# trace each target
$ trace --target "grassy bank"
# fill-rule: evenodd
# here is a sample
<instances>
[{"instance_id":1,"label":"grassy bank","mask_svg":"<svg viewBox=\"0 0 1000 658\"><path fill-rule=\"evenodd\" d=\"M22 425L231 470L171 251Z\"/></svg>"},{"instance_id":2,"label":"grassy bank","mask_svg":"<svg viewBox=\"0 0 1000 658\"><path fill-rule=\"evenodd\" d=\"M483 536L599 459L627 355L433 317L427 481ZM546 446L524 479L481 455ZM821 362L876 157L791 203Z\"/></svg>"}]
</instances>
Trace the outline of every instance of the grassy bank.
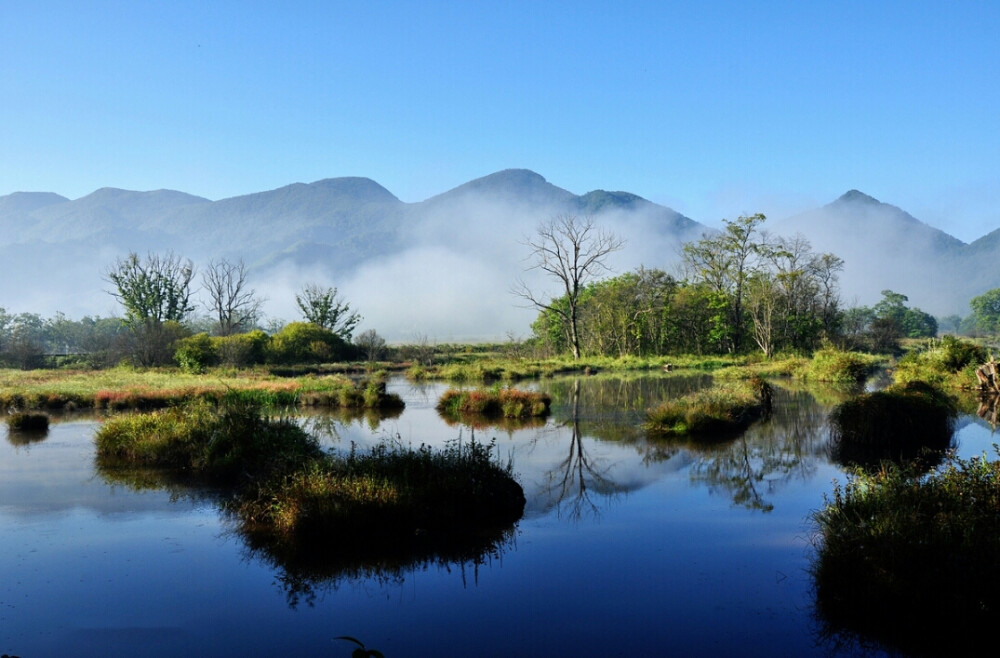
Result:
<instances>
[{"instance_id":1,"label":"grassy bank","mask_svg":"<svg viewBox=\"0 0 1000 658\"><path fill-rule=\"evenodd\" d=\"M912 381L924 381L940 387L955 390L969 390L978 389L978 380L975 374L976 368L986 362L989 356L984 348L971 342L946 335L942 339L921 344L908 351L898 362L893 370L893 376L896 383L903 384Z\"/></svg>"},{"instance_id":2,"label":"grassy bank","mask_svg":"<svg viewBox=\"0 0 1000 658\"><path fill-rule=\"evenodd\" d=\"M512 382L527 379L547 378L563 374L587 374L599 372L662 371L667 366L677 370L709 371L745 362L744 357L709 356L689 356L623 357L619 358L601 357L590 357L577 360L567 357L540 360L499 358L487 355L466 355L450 362L434 366L414 365L405 372L408 378L415 380L429 379L468 383Z\"/></svg>"},{"instance_id":3,"label":"grassy bank","mask_svg":"<svg viewBox=\"0 0 1000 658\"><path fill-rule=\"evenodd\" d=\"M296 540L312 536L344 542L411 536L418 530L461 531L496 523L508 525L520 518L525 502L523 491L510 475L510 466L501 466L493 457L492 446L470 442L452 444L442 451L381 445L367 454L331 455L320 450L317 441L292 420L264 416L259 405L232 394L217 405L202 400L146 414L131 414L114 417L104 423L96 435L98 463L103 471L133 471L137 466L156 470L166 478L228 486L232 491L228 507L248 532Z\"/></svg>"},{"instance_id":4,"label":"grassy bank","mask_svg":"<svg viewBox=\"0 0 1000 658\"><path fill-rule=\"evenodd\" d=\"M509 388L496 387L491 389L481 389L471 390L449 389L443 393L436 407L441 414L451 417L472 416L495 418L522 419L544 417L549 413L552 398L548 394Z\"/></svg>"},{"instance_id":5,"label":"grassy bank","mask_svg":"<svg viewBox=\"0 0 1000 658\"><path fill-rule=\"evenodd\" d=\"M647 412L647 429L653 433L676 435L693 434L726 433L742 430L752 422L770 412L772 391L770 385L758 377L747 381L729 381L673 399L665 401Z\"/></svg>"},{"instance_id":6,"label":"grassy bank","mask_svg":"<svg viewBox=\"0 0 1000 658\"><path fill-rule=\"evenodd\" d=\"M275 377L264 371L215 370L202 374L187 374L175 369L140 370L116 368L96 371L65 371L43 370L30 371L0 370L0 406L22 410L33 409L91 408L112 410L161 408L193 400L219 401L234 390L263 404L286 406L301 405L317 405L351 408L399 408L403 403L396 395L386 395L384 385L377 382L358 384L343 376L305 376L292 379Z\"/></svg>"},{"instance_id":7,"label":"grassy bank","mask_svg":"<svg viewBox=\"0 0 1000 658\"><path fill-rule=\"evenodd\" d=\"M945 469L928 477L890 464L872 474L857 474L842 488L838 486L814 519L819 531L818 550L812 569L816 589L817 607L830 632L844 632L876 639L888 647L927 654L963 654L962 646L979 652L981 632L1000 615L1000 563L995 559L1000 546L1000 462L985 459L952 460Z\"/></svg>"},{"instance_id":8,"label":"grassy bank","mask_svg":"<svg viewBox=\"0 0 1000 658\"><path fill-rule=\"evenodd\" d=\"M748 363L718 370L713 376L722 379L748 379L754 377L785 377L814 382L855 385L865 381L886 358L863 353L828 348L816 351L812 357L790 356Z\"/></svg>"}]
</instances>

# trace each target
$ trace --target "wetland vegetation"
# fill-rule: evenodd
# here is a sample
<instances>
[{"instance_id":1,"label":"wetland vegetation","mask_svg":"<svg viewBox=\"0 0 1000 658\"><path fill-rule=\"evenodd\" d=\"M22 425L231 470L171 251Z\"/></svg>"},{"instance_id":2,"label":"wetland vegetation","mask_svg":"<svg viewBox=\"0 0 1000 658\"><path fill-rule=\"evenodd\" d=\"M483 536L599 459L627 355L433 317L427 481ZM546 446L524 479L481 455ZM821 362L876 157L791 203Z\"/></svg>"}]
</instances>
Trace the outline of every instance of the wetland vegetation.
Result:
<instances>
[{"instance_id":1,"label":"wetland vegetation","mask_svg":"<svg viewBox=\"0 0 1000 658\"><path fill-rule=\"evenodd\" d=\"M159 490L212 502L242 540L246 553L273 567L291 606L317 602L317 591L353 579L402 578L404 573L458 563L476 569L513 548L521 515L554 510L577 522L600 512L599 500L643 489L650 470L677 469L746 512L774 513L776 490L796 478L807 479L828 456L848 470L847 484L810 504L817 534L813 568L817 613L830 633L882 638L889 621L875 613L898 608L924 624L961 615L984 622L996 620L995 573L983 562L995 553L997 460L954 457L955 392L977 389L975 370L992 356L984 345L952 336L936 338L937 322L889 289L873 308L842 309L835 282L843 262L831 254L815 254L803 240L771 240L761 231L762 215L726 222L722 232L685 246L685 280L646 268L598 281L541 261L542 270L574 285L551 301L521 289L539 310L531 338L493 345L388 345L373 329L352 337L361 317L333 289L307 285L296 299L305 321L261 329L252 294L238 310L217 303L211 322L192 322L191 266L175 256L120 259L106 274L126 312L120 323L0 315L0 359L19 370L0 370L0 403L7 409L10 446L31 449L43 440L21 430L47 416L35 412L92 408L107 416L96 433L96 469L107 482L137 491ZM378 442L333 446L318 440L320 420L292 417L303 409L334 408L364 412L371 432L405 407L401 396L387 389L386 377L436 391L436 431L459 431L415 448L386 428ZM498 440L476 441L475 432L497 430L543 453L548 435L569 436L558 457L544 473L518 474L513 457L502 458ZM531 243L536 256L573 245L599 258L622 246L610 237L587 243L589 226L564 217ZM864 383L881 367L895 380L884 390L863 390ZM245 277L243 267L217 261L209 269L215 277ZM626 478L604 454L639 454ZM980 416L996 419L996 397L983 393ZM59 337L65 338L63 355L45 354ZM479 387L443 390L434 380ZM917 647L889 634L886 646ZM972 306L984 323L989 308Z\"/></svg>"}]
</instances>

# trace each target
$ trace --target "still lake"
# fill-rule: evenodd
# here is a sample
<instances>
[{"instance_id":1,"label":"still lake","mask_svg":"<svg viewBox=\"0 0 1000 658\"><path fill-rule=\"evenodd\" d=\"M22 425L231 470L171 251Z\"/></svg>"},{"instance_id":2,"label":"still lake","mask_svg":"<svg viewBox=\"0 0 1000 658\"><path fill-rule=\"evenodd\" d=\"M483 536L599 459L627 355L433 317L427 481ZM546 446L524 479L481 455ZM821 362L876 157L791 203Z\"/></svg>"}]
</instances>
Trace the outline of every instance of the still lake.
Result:
<instances>
[{"instance_id":1,"label":"still lake","mask_svg":"<svg viewBox=\"0 0 1000 658\"><path fill-rule=\"evenodd\" d=\"M511 463L528 499L524 516L499 547L466 559L383 560L377 564L297 570L250 547L219 511L212 492L140 487L110 480L95 470L93 435L99 421L92 417L58 417L44 436L7 435L0 447L0 652L23 656L284 656L349 656L356 645L336 637L351 636L388 656L639 655L830 655L845 651L824 638L822 626L814 617L809 569L813 531L810 516L845 470L828 460L826 414L842 397L832 390L778 383L774 416L737 437L704 443L651 440L640 428L645 408L703 385L706 377L654 376L556 378L522 385L553 394L553 414L545 423L519 429L446 424L433 408L447 385L390 379L389 390L404 397L406 411L392 419L310 416L304 420L331 450L348 450L386 440L441 446L447 441L496 440L496 451ZM968 457L991 451L992 430L976 418L962 417L956 427L958 454Z\"/></svg>"}]
</instances>

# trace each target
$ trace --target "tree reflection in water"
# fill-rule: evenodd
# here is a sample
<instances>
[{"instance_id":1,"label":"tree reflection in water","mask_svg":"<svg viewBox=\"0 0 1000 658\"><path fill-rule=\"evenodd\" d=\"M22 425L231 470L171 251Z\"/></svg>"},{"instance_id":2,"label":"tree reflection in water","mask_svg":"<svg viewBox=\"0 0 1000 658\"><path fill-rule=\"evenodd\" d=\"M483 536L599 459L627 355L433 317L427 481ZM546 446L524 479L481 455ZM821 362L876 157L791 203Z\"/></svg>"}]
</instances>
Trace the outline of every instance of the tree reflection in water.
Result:
<instances>
[{"instance_id":1,"label":"tree reflection in water","mask_svg":"<svg viewBox=\"0 0 1000 658\"><path fill-rule=\"evenodd\" d=\"M646 457L655 461L670 458L683 450L693 458L689 471L693 482L706 485L713 493L723 493L737 505L766 512L774 509L769 497L780 487L794 480L808 480L815 473L818 461L825 453L827 435L826 410L818 404L810 393L803 391L791 391L775 385L774 392L774 410L770 418L753 424L744 433L695 439L649 438Z\"/></svg>"},{"instance_id":2,"label":"tree reflection in water","mask_svg":"<svg viewBox=\"0 0 1000 658\"><path fill-rule=\"evenodd\" d=\"M560 423L560 427L567 427L571 430L567 457L547 471L540 493L554 504L559 514L566 510L570 519L580 519L584 514L598 516L600 508L591 496L592 492L608 497L626 491L627 487L617 484L610 475L611 465L588 454L584 447L580 418L581 390L580 379L574 379L569 394L570 417Z\"/></svg>"}]
</instances>

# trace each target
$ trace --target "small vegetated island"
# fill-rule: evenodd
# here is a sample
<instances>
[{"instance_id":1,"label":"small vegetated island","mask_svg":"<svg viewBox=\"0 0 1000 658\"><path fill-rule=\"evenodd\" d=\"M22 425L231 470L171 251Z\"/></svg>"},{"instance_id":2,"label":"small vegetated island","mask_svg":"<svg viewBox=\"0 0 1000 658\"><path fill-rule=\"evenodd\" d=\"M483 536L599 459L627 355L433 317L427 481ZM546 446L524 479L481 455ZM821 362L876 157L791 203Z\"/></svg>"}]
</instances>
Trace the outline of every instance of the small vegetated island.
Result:
<instances>
[{"instance_id":1,"label":"small vegetated island","mask_svg":"<svg viewBox=\"0 0 1000 658\"><path fill-rule=\"evenodd\" d=\"M451 388L443 393L436 407L441 414L454 418L468 417L501 418L516 420L526 420L532 418L543 418L549 414L552 399L548 394L511 388L494 387L490 389L463 390Z\"/></svg>"},{"instance_id":2,"label":"small vegetated island","mask_svg":"<svg viewBox=\"0 0 1000 658\"><path fill-rule=\"evenodd\" d=\"M647 412L647 429L657 435L698 435L703 436L715 434L726 436L744 429L755 420L769 414L771 410L772 390L770 384L758 377L743 381L729 381L673 399L665 401Z\"/></svg>"},{"instance_id":3,"label":"small vegetated island","mask_svg":"<svg viewBox=\"0 0 1000 658\"><path fill-rule=\"evenodd\" d=\"M491 444L457 441L441 451L382 444L365 453L333 454L322 450L316 440L291 419L270 416L256 403L233 394L216 403L200 400L152 413L119 415L104 422L96 436L98 464L104 470L144 468L158 470L167 478L228 488L233 494L226 506L249 535L298 544L315 542L348 550L375 547L381 542L415 542L421 535L467 531L473 528L509 526L520 518L526 501L522 489L496 458Z\"/></svg>"}]
</instances>

